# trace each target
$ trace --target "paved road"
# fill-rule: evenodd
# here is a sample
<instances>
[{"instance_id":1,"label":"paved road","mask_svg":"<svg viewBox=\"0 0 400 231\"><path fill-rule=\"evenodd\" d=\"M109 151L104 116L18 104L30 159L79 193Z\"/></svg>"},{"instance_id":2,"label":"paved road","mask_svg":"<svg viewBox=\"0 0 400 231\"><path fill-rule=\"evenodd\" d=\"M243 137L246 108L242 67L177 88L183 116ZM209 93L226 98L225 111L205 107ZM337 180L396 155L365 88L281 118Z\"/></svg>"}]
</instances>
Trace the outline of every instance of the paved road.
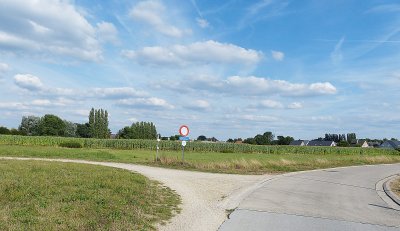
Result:
<instances>
[{"instance_id":1,"label":"paved road","mask_svg":"<svg viewBox=\"0 0 400 231\"><path fill-rule=\"evenodd\" d=\"M389 202L385 202L381 197L383 193L378 182L391 175L400 174L400 164L388 165L365 166L330 169L282 175L266 182L241 202L238 208L231 214L229 219L220 227L220 231L251 230L338 230L400 230L400 207Z\"/></svg>"}]
</instances>

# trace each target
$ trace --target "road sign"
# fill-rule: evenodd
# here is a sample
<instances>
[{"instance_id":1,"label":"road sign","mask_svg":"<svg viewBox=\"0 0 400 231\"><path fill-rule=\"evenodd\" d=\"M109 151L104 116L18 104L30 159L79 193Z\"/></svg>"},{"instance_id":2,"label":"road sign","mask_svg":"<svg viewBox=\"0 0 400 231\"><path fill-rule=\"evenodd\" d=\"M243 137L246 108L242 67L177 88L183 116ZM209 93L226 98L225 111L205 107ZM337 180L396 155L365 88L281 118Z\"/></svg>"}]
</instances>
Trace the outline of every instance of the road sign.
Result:
<instances>
[{"instance_id":1,"label":"road sign","mask_svg":"<svg viewBox=\"0 0 400 231\"><path fill-rule=\"evenodd\" d=\"M190 138L186 136L181 136L180 135L179 140L184 141L190 141Z\"/></svg>"},{"instance_id":2,"label":"road sign","mask_svg":"<svg viewBox=\"0 0 400 231\"><path fill-rule=\"evenodd\" d=\"M179 128L179 132L181 136L187 136L189 133L189 129L187 125L183 125Z\"/></svg>"},{"instance_id":3,"label":"road sign","mask_svg":"<svg viewBox=\"0 0 400 231\"><path fill-rule=\"evenodd\" d=\"M186 141L182 141L182 145L183 147L186 146Z\"/></svg>"}]
</instances>

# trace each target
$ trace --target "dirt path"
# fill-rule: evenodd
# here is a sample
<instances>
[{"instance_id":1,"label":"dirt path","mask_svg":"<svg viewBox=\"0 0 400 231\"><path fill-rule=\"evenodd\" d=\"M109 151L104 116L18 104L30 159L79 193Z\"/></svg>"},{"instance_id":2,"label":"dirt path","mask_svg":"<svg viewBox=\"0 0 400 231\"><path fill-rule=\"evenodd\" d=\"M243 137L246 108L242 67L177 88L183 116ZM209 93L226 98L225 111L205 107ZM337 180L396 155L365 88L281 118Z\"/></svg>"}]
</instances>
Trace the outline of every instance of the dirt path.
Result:
<instances>
[{"instance_id":1,"label":"dirt path","mask_svg":"<svg viewBox=\"0 0 400 231\"><path fill-rule=\"evenodd\" d=\"M182 197L181 213L172 218L170 222L164 226L159 226L160 230L170 231L187 230L217 230L227 217L226 210L233 209L237 207L241 200L251 192L259 187L263 182L272 178L272 175L255 176L251 175L242 175L220 174L197 172L152 167L132 164L105 162L99 162L79 160L55 159L29 158L15 158L1 157L0 159L35 160L79 163L99 165L119 168L137 172L151 179L156 180L176 191Z\"/></svg>"}]
</instances>

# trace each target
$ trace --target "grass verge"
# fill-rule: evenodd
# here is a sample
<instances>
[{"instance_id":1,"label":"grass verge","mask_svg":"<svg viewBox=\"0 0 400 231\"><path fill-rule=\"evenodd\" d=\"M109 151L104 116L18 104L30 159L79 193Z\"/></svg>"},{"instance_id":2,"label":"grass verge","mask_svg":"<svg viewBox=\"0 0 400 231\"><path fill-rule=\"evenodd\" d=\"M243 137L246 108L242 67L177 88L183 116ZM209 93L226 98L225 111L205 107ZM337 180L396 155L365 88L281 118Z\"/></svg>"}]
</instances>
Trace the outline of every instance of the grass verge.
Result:
<instances>
[{"instance_id":1,"label":"grass verge","mask_svg":"<svg viewBox=\"0 0 400 231\"><path fill-rule=\"evenodd\" d=\"M317 169L346 166L372 164L400 163L400 152L389 152L386 154L378 153L362 154L352 153L346 154L340 153L303 153L299 154L291 153L286 154L246 153L192 152L185 153L185 162L181 162L181 152L163 151L160 152L160 161L155 162L155 151L139 150L92 149L83 148L81 149L74 149L55 147L25 146L0 145L0 156L23 157L57 158L80 159L85 160L133 163L173 168L212 172L247 174L278 173Z\"/></svg>"},{"instance_id":2,"label":"grass verge","mask_svg":"<svg viewBox=\"0 0 400 231\"><path fill-rule=\"evenodd\" d=\"M162 223L171 218L179 209L180 197L171 190L138 174L124 170L105 167L80 164L31 161L0 160L0 230L155 230L157 223Z\"/></svg>"},{"instance_id":3,"label":"grass verge","mask_svg":"<svg viewBox=\"0 0 400 231\"><path fill-rule=\"evenodd\" d=\"M400 198L400 177L395 180L391 182L390 187L395 194Z\"/></svg>"}]
</instances>

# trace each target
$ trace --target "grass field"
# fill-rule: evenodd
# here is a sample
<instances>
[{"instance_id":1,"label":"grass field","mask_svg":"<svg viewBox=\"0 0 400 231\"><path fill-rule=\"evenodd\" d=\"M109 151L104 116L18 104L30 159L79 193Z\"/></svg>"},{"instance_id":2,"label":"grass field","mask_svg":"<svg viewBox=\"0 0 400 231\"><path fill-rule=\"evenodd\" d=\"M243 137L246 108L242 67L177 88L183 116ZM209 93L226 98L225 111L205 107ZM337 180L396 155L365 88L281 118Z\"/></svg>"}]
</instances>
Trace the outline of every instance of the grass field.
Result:
<instances>
[{"instance_id":1,"label":"grass field","mask_svg":"<svg viewBox=\"0 0 400 231\"><path fill-rule=\"evenodd\" d=\"M400 162L400 152L386 152L363 154L339 154L334 152L330 153L305 153L297 154L293 153L283 154L251 153L231 153L209 152L189 152L185 153L185 162L181 163L181 152L165 151L160 152L161 161L155 163L155 151L145 150L127 150L105 149L74 149L55 147L32 146L0 145L0 156L23 157L62 158L131 163L160 166L165 167L183 169L202 171L229 173L249 174L278 173L325 168L345 166L371 164L394 163Z\"/></svg>"},{"instance_id":2,"label":"grass field","mask_svg":"<svg viewBox=\"0 0 400 231\"><path fill-rule=\"evenodd\" d=\"M391 182L391 185L390 186L393 192L400 198L400 177L395 180L396 181Z\"/></svg>"},{"instance_id":3,"label":"grass field","mask_svg":"<svg viewBox=\"0 0 400 231\"><path fill-rule=\"evenodd\" d=\"M171 218L175 212L179 212L178 206L180 199L176 193L165 187L138 174L123 170L106 167L80 164L30 161L0 160L0 230L154 230L157 223L161 223ZM30 148L38 152L37 148Z\"/></svg>"}]
</instances>

